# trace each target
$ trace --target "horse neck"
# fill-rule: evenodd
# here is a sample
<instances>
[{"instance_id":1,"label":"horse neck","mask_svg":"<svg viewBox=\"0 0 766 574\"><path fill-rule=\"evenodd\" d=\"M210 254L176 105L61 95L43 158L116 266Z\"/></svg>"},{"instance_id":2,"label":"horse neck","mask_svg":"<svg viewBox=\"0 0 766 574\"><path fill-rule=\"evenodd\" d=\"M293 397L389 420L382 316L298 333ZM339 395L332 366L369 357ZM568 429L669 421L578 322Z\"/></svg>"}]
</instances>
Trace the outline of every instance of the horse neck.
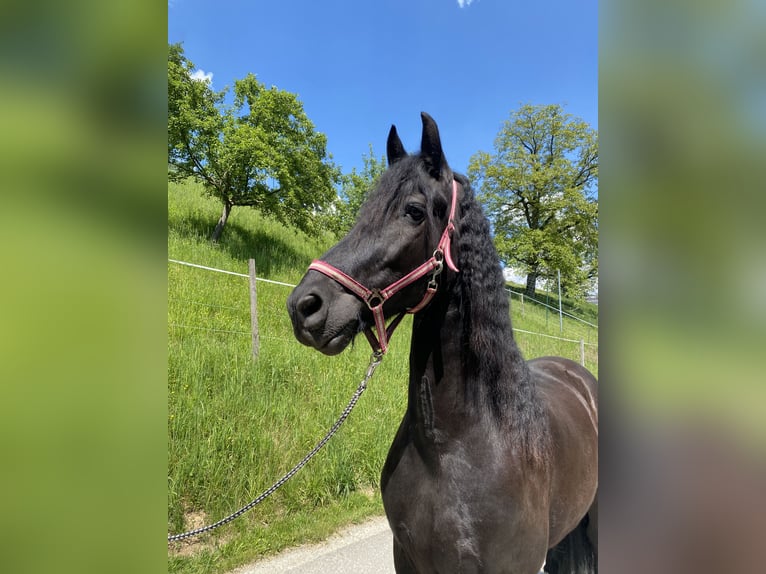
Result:
<instances>
[{"instance_id":1,"label":"horse neck","mask_svg":"<svg viewBox=\"0 0 766 574\"><path fill-rule=\"evenodd\" d=\"M410 416L427 426L429 397L432 405L431 424L458 419L462 425L471 420L483 425L498 424L514 432L525 432L523 422L539 415L539 404L527 365L513 338L508 298L501 268L491 237L489 225L466 180L461 180L464 189L456 231L458 248L457 265L460 270L457 275L447 275L435 300L415 318L410 358Z\"/></svg>"},{"instance_id":2,"label":"horse neck","mask_svg":"<svg viewBox=\"0 0 766 574\"><path fill-rule=\"evenodd\" d=\"M505 293L499 298L484 291L482 305L466 298L466 288L454 280L452 285L425 310L415 318L411 345L408 414L424 440L448 439L452 435L461 433L475 425L503 425L506 421L515 386L528 384L528 371L513 338ZM492 309L488 305L500 301L500 309Z\"/></svg>"}]
</instances>

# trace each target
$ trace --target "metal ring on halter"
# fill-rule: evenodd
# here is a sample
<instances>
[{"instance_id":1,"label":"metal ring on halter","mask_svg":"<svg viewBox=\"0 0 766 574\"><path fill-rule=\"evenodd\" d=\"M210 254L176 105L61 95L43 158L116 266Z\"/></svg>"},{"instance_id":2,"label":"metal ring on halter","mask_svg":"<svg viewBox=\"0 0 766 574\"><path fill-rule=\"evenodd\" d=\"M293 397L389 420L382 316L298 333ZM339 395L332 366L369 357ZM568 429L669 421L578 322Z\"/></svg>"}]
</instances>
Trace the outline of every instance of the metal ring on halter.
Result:
<instances>
[{"instance_id":1,"label":"metal ring on halter","mask_svg":"<svg viewBox=\"0 0 766 574\"><path fill-rule=\"evenodd\" d=\"M444 252L440 249L436 249L432 255L432 259L434 260L434 267L432 277L436 278L439 274L440 275L443 269L445 257L444 256Z\"/></svg>"},{"instance_id":2,"label":"metal ring on halter","mask_svg":"<svg viewBox=\"0 0 766 574\"><path fill-rule=\"evenodd\" d=\"M380 306L384 303L385 299L381 293L379 289L373 289L367 297L365 302L371 310L376 308ZM373 304L373 302L377 302L377 304Z\"/></svg>"}]
</instances>

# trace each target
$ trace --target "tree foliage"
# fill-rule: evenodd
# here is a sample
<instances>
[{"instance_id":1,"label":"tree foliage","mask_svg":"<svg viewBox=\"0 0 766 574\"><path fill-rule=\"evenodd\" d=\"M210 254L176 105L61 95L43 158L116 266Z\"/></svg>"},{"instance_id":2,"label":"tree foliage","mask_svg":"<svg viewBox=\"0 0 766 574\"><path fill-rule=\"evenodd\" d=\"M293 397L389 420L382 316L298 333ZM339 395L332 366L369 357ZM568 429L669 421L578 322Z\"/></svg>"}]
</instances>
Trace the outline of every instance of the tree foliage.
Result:
<instances>
[{"instance_id":1,"label":"tree foliage","mask_svg":"<svg viewBox=\"0 0 766 574\"><path fill-rule=\"evenodd\" d=\"M584 122L565 113L559 105L524 105L504 123L494 142L494 153L479 152L470 159L469 174L479 187L482 199L494 227L496 247L502 260L508 265L520 268L527 274L527 293L533 295L539 277L555 285L557 273L561 272L562 291L571 296L581 297L598 274L598 211L597 192L598 170L598 148L597 133Z\"/></svg>"},{"instance_id":2,"label":"tree foliage","mask_svg":"<svg viewBox=\"0 0 766 574\"><path fill-rule=\"evenodd\" d=\"M357 218L359 210L380 176L386 170L386 160L384 155L376 159L371 143L368 155L362 155L363 167L360 172L355 168L348 174L344 174L341 179L341 187L338 200L335 205L335 216L333 224L333 230L339 238L345 235L351 229Z\"/></svg>"},{"instance_id":3,"label":"tree foliage","mask_svg":"<svg viewBox=\"0 0 766 574\"><path fill-rule=\"evenodd\" d=\"M325 136L315 130L296 95L273 87L267 89L252 73L234 83L234 104L226 105L225 100L227 90L215 92L209 83L191 78L194 65L185 57L180 44L169 45L168 60L168 145L169 177L174 180L194 176L203 182L205 190L223 203L223 213L213 233L213 241L218 239L233 206L252 206L284 223L290 223L307 232L314 232L319 227L314 214L332 201L340 174L327 154Z\"/></svg>"}]
</instances>

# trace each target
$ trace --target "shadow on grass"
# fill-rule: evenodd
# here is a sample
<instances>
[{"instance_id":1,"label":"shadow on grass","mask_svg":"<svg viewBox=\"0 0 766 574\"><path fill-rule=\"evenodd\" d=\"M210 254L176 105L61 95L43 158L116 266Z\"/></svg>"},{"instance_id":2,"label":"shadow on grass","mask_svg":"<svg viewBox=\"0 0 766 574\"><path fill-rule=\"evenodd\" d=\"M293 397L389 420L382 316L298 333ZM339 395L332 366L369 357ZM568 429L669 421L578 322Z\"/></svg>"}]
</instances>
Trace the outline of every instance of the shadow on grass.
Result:
<instances>
[{"instance_id":1,"label":"shadow on grass","mask_svg":"<svg viewBox=\"0 0 766 574\"><path fill-rule=\"evenodd\" d=\"M311 261L312 257L305 253L301 253L281 239L275 237L267 231L247 228L235 221L230 220L226 225L216 246L220 250L235 259L245 262L252 257L255 261L258 275L268 277L288 269L307 267ZM209 242L216 222L200 216L183 217L183 220L169 221L169 228L183 237L189 237L204 241Z\"/></svg>"}]
</instances>

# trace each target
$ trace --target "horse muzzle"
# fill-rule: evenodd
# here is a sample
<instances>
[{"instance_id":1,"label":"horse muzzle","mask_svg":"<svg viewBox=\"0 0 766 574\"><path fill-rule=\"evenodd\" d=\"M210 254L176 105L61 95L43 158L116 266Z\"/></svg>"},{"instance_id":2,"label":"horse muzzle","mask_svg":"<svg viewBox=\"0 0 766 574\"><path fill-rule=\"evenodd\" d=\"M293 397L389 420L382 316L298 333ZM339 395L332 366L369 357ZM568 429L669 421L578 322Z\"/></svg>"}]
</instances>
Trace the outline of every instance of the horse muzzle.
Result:
<instances>
[{"instance_id":1,"label":"horse muzzle","mask_svg":"<svg viewBox=\"0 0 766 574\"><path fill-rule=\"evenodd\" d=\"M294 335L302 344L314 348L327 355L335 355L343 351L350 343L361 328L359 316L362 306L354 295L340 291L320 274L309 272L288 297L287 308L293 327Z\"/></svg>"}]
</instances>

